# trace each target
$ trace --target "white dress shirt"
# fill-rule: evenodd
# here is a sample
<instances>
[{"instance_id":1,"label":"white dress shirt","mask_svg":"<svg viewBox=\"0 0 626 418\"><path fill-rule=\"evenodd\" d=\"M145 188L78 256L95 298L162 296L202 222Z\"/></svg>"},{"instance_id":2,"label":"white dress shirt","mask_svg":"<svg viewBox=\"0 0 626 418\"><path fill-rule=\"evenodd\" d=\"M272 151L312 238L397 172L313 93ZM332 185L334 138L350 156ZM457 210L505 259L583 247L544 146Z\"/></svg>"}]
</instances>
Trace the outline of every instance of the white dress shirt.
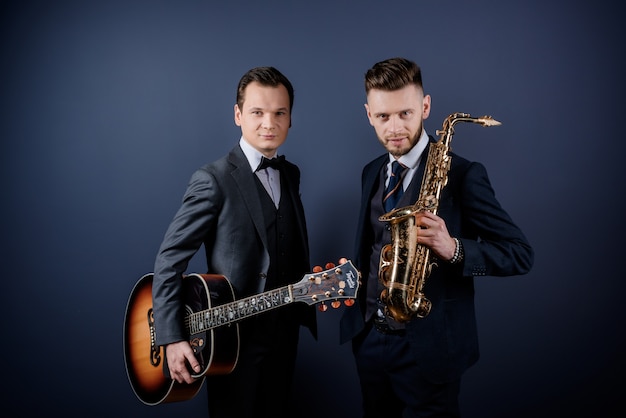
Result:
<instances>
[{"instance_id":1,"label":"white dress shirt","mask_svg":"<svg viewBox=\"0 0 626 418\"><path fill-rule=\"evenodd\" d=\"M257 171L257 167L259 166L264 155L249 144L242 135L239 144L250 165L251 169L258 177L277 208L278 208L281 196L280 179L280 171L270 167ZM277 152L272 156L266 158L272 158L278 156Z\"/></svg>"}]
</instances>

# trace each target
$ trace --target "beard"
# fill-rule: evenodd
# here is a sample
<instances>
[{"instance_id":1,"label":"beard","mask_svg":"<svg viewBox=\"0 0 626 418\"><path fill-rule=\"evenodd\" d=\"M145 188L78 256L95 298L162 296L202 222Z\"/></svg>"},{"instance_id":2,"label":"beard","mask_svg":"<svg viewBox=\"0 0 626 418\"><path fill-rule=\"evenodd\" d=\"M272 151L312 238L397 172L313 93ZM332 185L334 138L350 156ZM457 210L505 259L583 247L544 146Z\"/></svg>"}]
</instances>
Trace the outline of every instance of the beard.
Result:
<instances>
[{"instance_id":1,"label":"beard","mask_svg":"<svg viewBox=\"0 0 626 418\"><path fill-rule=\"evenodd\" d=\"M404 140L397 144L387 139L380 141L387 151L396 159L410 152L412 148L416 145L419 140L422 131L421 127L422 125L420 123L420 129L412 136L407 136L408 142Z\"/></svg>"}]
</instances>

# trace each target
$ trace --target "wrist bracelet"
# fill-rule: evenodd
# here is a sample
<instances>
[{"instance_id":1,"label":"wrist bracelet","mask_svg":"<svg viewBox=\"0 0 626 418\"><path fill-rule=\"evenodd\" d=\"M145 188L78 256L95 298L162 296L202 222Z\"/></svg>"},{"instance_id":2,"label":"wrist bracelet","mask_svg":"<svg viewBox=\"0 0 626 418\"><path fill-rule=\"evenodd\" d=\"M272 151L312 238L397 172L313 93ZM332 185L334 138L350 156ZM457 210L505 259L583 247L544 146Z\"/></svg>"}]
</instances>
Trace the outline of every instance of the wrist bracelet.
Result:
<instances>
[{"instance_id":1,"label":"wrist bracelet","mask_svg":"<svg viewBox=\"0 0 626 418\"><path fill-rule=\"evenodd\" d=\"M462 244L459 239L458 240L455 236L453 239L454 239L456 245L454 254L452 258L448 261L451 264L456 264L463 260L464 254Z\"/></svg>"}]
</instances>

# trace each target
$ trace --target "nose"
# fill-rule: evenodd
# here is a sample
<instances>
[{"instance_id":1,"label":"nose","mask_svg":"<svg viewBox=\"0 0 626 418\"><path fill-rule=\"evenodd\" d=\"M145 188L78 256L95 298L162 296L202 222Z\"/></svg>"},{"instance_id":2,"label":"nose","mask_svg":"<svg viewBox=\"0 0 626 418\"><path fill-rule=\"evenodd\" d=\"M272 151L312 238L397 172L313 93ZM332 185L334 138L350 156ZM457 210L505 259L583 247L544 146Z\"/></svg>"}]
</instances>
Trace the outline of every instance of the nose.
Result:
<instances>
[{"instance_id":1,"label":"nose","mask_svg":"<svg viewBox=\"0 0 626 418\"><path fill-rule=\"evenodd\" d=\"M391 115L389 122L390 132L393 133L397 133L402 131L402 125L398 115L394 115L392 117Z\"/></svg>"},{"instance_id":2,"label":"nose","mask_svg":"<svg viewBox=\"0 0 626 418\"><path fill-rule=\"evenodd\" d=\"M275 125L275 120L274 115L267 113L269 114L264 115L264 117L262 121L262 127L269 130L273 129Z\"/></svg>"}]
</instances>

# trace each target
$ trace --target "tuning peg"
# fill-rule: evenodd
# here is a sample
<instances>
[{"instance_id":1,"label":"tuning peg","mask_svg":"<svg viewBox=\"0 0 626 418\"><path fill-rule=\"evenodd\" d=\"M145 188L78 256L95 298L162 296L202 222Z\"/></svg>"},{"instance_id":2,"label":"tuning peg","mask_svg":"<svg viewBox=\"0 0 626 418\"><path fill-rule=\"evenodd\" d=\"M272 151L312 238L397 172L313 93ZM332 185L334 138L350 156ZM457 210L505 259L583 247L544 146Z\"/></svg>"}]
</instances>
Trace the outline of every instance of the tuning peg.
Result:
<instances>
[{"instance_id":1,"label":"tuning peg","mask_svg":"<svg viewBox=\"0 0 626 418\"><path fill-rule=\"evenodd\" d=\"M328 308L328 307L325 303L321 303L318 308L321 312L326 312Z\"/></svg>"},{"instance_id":2,"label":"tuning peg","mask_svg":"<svg viewBox=\"0 0 626 418\"><path fill-rule=\"evenodd\" d=\"M348 262L347 258L343 257L339 259L339 263L340 265L344 264Z\"/></svg>"},{"instance_id":3,"label":"tuning peg","mask_svg":"<svg viewBox=\"0 0 626 418\"><path fill-rule=\"evenodd\" d=\"M326 267L327 271L329 269L331 269L335 267L335 264L330 262L328 263L327 263L325 267Z\"/></svg>"},{"instance_id":4,"label":"tuning peg","mask_svg":"<svg viewBox=\"0 0 626 418\"><path fill-rule=\"evenodd\" d=\"M312 271L315 273L318 273L324 270L322 268L321 266L315 266Z\"/></svg>"},{"instance_id":5,"label":"tuning peg","mask_svg":"<svg viewBox=\"0 0 626 418\"><path fill-rule=\"evenodd\" d=\"M349 307L354 305L355 301L354 299L346 299L344 302L345 305Z\"/></svg>"},{"instance_id":6,"label":"tuning peg","mask_svg":"<svg viewBox=\"0 0 626 418\"><path fill-rule=\"evenodd\" d=\"M341 302L337 300L335 300L331 302L331 306L335 309L339 308L341 306Z\"/></svg>"}]
</instances>

